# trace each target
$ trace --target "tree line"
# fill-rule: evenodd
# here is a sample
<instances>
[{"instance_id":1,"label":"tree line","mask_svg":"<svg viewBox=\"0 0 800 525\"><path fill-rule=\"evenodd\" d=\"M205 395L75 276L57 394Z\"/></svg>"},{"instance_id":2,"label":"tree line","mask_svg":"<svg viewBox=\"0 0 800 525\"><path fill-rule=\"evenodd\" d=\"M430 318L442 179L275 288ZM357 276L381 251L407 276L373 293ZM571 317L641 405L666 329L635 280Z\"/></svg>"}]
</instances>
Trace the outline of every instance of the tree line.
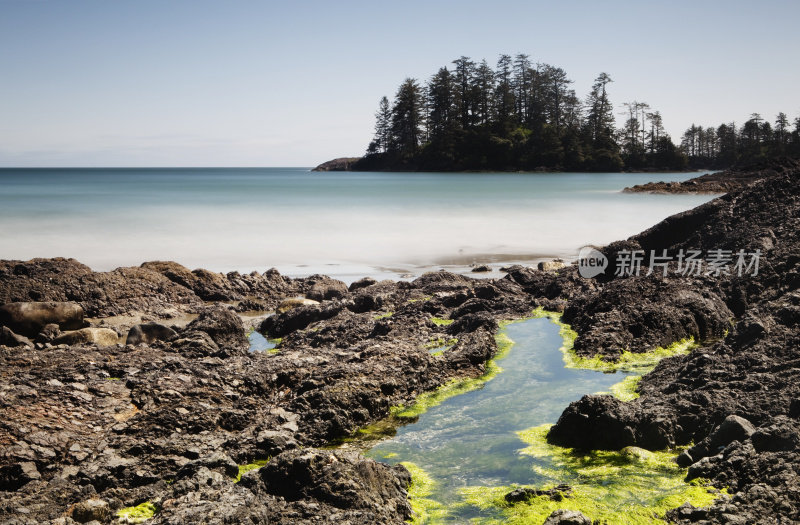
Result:
<instances>
[{"instance_id":1,"label":"tree line","mask_svg":"<svg viewBox=\"0 0 800 525\"><path fill-rule=\"evenodd\" d=\"M520 170L619 171L625 169L681 169L706 162L726 162L720 154L719 139L714 138L714 148L709 147L710 134L703 130L703 140L694 137L677 147L664 129L662 115L644 102L634 101L623 104L620 113L624 123L617 129L614 108L608 92L612 79L607 73L599 73L585 98L578 98L564 69L547 64L533 63L529 55L519 54L513 56L503 54L492 69L485 59L477 63L465 55L453 61L450 68L442 67L423 84L412 78L403 80L391 102L385 95L380 101L376 115L375 134L363 159L356 164L355 169L445 170Z\"/></svg>"},{"instance_id":2,"label":"tree line","mask_svg":"<svg viewBox=\"0 0 800 525\"><path fill-rule=\"evenodd\" d=\"M780 112L776 117L773 125L757 113L753 113L747 121L739 127L733 122L713 126L703 127L692 124L683 135L681 141L681 148L688 158L688 166L698 168L725 168L737 163L748 163L786 155L791 156L800 156L800 116L791 123L785 113Z\"/></svg>"}]
</instances>

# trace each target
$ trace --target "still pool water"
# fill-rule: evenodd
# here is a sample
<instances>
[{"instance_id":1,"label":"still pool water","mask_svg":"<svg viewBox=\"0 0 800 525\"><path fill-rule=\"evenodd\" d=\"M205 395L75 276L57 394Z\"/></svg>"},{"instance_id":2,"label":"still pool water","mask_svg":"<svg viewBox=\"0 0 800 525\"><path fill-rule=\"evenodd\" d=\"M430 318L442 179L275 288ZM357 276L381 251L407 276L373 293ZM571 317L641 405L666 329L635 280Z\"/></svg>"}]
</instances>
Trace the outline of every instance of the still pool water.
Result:
<instances>
[{"instance_id":1,"label":"still pool water","mask_svg":"<svg viewBox=\"0 0 800 525\"><path fill-rule=\"evenodd\" d=\"M426 471L437 483L431 498L449 507L461 500L459 489L474 486L541 485L553 481L535 473L549 470L548 459L519 454L527 445L518 436L516 432L556 421L566 406L583 395L609 390L612 385L623 380L627 375L623 373L605 373L597 371L565 368L560 348L562 341L558 327L546 319L532 319L509 325L504 331L515 343L511 351L496 361L503 370L480 389L450 398L422 414L417 421L397 429L396 435L379 443L367 452L368 457L391 463L411 462ZM449 517L456 522L479 514L478 509L466 506Z\"/></svg>"}]
</instances>

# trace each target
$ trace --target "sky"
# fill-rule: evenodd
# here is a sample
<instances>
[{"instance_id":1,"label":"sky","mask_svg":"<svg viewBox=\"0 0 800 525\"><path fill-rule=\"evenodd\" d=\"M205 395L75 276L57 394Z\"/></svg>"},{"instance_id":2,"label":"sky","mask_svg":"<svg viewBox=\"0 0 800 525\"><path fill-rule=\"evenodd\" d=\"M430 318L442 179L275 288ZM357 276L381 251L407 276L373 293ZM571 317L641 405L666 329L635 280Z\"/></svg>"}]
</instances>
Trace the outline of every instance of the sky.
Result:
<instances>
[{"instance_id":1,"label":"sky","mask_svg":"<svg viewBox=\"0 0 800 525\"><path fill-rule=\"evenodd\" d=\"M462 55L494 64L500 54L527 53L533 60L564 68L582 99L600 71L609 73L614 81L608 90L617 112L625 101L644 101L663 115L665 127L676 142L691 123L705 126L734 121L740 124L756 111L770 121L782 110L792 119L800 116L800 4L797 0L587 1L372 1L120 0L0 0L0 167L107 166L312 166L336 157L362 155L372 137L375 111L382 95L391 98L405 77L427 80L436 70Z\"/></svg>"}]
</instances>

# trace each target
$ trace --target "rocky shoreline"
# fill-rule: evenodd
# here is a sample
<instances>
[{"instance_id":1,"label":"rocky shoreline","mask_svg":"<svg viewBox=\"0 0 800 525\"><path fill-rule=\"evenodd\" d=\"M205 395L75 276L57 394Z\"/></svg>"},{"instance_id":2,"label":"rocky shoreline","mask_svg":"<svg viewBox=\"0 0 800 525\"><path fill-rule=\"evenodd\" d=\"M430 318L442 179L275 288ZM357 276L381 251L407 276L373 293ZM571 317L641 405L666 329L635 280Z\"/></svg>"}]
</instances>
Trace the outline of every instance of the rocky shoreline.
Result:
<instances>
[{"instance_id":1,"label":"rocky shoreline","mask_svg":"<svg viewBox=\"0 0 800 525\"><path fill-rule=\"evenodd\" d=\"M624 403L610 396L587 396L567 407L548 437L553 443L576 447L618 449L630 445L653 449L695 443L679 460L690 478L707 479L732 494L705 509L678 507L668 517L678 523L786 523L800 520L800 291L800 169L777 166L750 175L752 182L698 208L670 218L639 235L601 249L611 263L606 276L585 280L575 265L548 271L513 265L498 279L475 279L446 272L430 272L410 282L362 280L349 285L320 275L292 280L276 272L216 274L163 261L98 273L73 260L0 261L0 375L0 524L136 522L135 512L156 513L148 523L402 523L412 517L407 495L411 475L402 467L389 467L349 451L324 448L387 416L390 410L455 378L479 377L497 349L494 337L500 320L524 317L537 307L564 312L563 319L579 333L574 346L578 355L617 358L622 351L639 352L691 337L702 344L688 355L664 360L639 383L640 398ZM762 255L758 275L679 275L673 262L668 275L612 276L614 265L628 250L758 250ZM252 327L280 341L274 351L250 353L246 333ZM440 356L432 356L425 347L438 339L458 340ZM126 518L117 518L118 510L140 506Z\"/></svg>"},{"instance_id":2,"label":"rocky shoreline","mask_svg":"<svg viewBox=\"0 0 800 525\"><path fill-rule=\"evenodd\" d=\"M800 160L794 158L785 157L734 168L722 171L710 173L681 182L653 182L624 188L622 192L631 193L650 193L663 194L696 193L719 194L725 193L743 188L764 179L794 172L800 169Z\"/></svg>"}]
</instances>

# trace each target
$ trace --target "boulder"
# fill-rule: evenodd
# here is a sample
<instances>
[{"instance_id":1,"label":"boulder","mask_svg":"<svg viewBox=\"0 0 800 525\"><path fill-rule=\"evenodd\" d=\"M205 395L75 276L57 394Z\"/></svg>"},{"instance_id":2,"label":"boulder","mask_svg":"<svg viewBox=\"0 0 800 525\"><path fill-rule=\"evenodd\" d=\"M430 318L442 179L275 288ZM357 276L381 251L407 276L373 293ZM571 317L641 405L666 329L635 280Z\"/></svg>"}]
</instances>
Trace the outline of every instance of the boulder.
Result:
<instances>
[{"instance_id":1,"label":"boulder","mask_svg":"<svg viewBox=\"0 0 800 525\"><path fill-rule=\"evenodd\" d=\"M199 317L186 326L186 331L201 331L207 333L211 338L221 349L246 352L249 348L249 343L242 320L236 313L225 307L217 306L206 309Z\"/></svg>"},{"instance_id":2,"label":"boulder","mask_svg":"<svg viewBox=\"0 0 800 525\"><path fill-rule=\"evenodd\" d=\"M377 283L377 281L370 277L365 277L361 279L350 284L348 290L351 292L370 286Z\"/></svg>"},{"instance_id":3,"label":"boulder","mask_svg":"<svg viewBox=\"0 0 800 525\"><path fill-rule=\"evenodd\" d=\"M635 430L638 421L631 405L607 395L586 395L579 400L570 404L563 412L556 423L549 431L547 437L548 442L561 446L578 448L584 450L619 450L627 446L637 444Z\"/></svg>"},{"instance_id":4,"label":"boulder","mask_svg":"<svg viewBox=\"0 0 800 525\"><path fill-rule=\"evenodd\" d=\"M560 509L552 512L545 521L543 525L592 525L592 520L580 512L571 510Z\"/></svg>"},{"instance_id":5,"label":"boulder","mask_svg":"<svg viewBox=\"0 0 800 525\"><path fill-rule=\"evenodd\" d=\"M348 286L342 281L326 277L322 277L317 279L306 294L306 298L309 299L320 302L326 300L338 299L346 296L348 292Z\"/></svg>"},{"instance_id":6,"label":"boulder","mask_svg":"<svg viewBox=\"0 0 800 525\"><path fill-rule=\"evenodd\" d=\"M106 328L99 328L91 327L73 331L66 332L52 340L52 344L56 345L61 344L73 345L84 344L96 344L99 346L109 346L117 344L119 340L119 336L114 330Z\"/></svg>"},{"instance_id":7,"label":"boulder","mask_svg":"<svg viewBox=\"0 0 800 525\"><path fill-rule=\"evenodd\" d=\"M133 326L129 331L126 338L126 344L135 345L142 343L151 344L157 341L164 341L168 342L177 338L178 334L173 329L158 323L152 322Z\"/></svg>"},{"instance_id":8,"label":"boulder","mask_svg":"<svg viewBox=\"0 0 800 525\"><path fill-rule=\"evenodd\" d=\"M389 514L405 519L411 519L411 509L406 497L411 478L409 472L400 465L392 467L364 457L354 451L329 451L307 449L283 452L258 471L268 493L282 497L288 501L295 501L311 498L340 509L360 509Z\"/></svg>"},{"instance_id":9,"label":"boulder","mask_svg":"<svg viewBox=\"0 0 800 525\"><path fill-rule=\"evenodd\" d=\"M756 429L747 419L734 415L729 415L723 422L710 436L710 446L713 448L724 447L734 441L738 441L743 442L754 433Z\"/></svg>"},{"instance_id":10,"label":"boulder","mask_svg":"<svg viewBox=\"0 0 800 525\"><path fill-rule=\"evenodd\" d=\"M74 330L84 327L84 309L75 302L18 302L6 304L0 307L0 325L6 326L14 332L27 337L35 337L47 325L52 323L57 324L63 330Z\"/></svg>"},{"instance_id":11,"label":"boulder","mask_svg":"<svg viewBox=\"0 0 800 525\"><path fill-rule=\"evenodd\" d=\"M471 270L471 272L476 273L480 273L491 272L492 268L488 265L476 265L478 266L474 266Z\"/></svg>"}]
</instances>

